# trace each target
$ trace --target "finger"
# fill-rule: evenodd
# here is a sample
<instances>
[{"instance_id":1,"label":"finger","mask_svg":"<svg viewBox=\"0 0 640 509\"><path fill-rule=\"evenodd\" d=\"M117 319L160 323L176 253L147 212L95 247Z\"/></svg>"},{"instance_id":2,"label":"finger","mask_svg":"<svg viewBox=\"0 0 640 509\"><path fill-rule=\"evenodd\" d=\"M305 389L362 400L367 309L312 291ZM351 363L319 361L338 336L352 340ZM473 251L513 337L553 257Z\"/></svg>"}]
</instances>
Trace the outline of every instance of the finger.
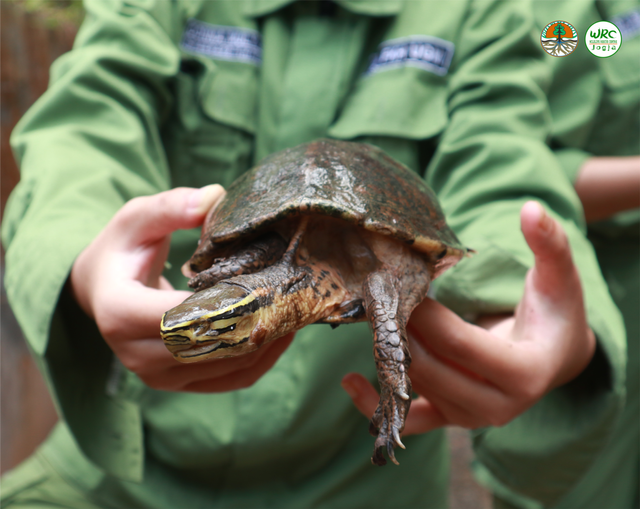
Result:
<instances>
[{"instance_id":1,"label":"finger","mask_svg":"<svg viewBox=\"0 0 640 509\"><path fill-rule=\"evenodd\" d=\"M542 205L534 201L529 201L521 208L521 227L525 238L535 257L535 267L533 271L533 280L538 289L551 296L564 293L564 284L558 282L565 281L573 286L576 275L569 244L565 233L561 226L547 214Z\"/></svg>"},{"instance_id":2,"label":"finger","mask_svg":"<svg viewBox=\"0 0 640 509\"><path fill-rule=\"evenodd\" d=\"M373 416L379 401L379 394L367 379L363 375L356 373L349 373L342 378L341 386L351 398L356 407L365 417L370 418Z\"/></svg>"},{"instance_id":3,"label":"finger","mask_svg":"<svg viewBox=\"0 0 640 509\"><path fill-rule=\"evenodd\" d=\"M402 433L403 436L426 433L426 432L452 424L439 410L431 401L421 395L416 399L413 400L407 418L404 431Z\"/></svg>"},{"instance_id":4,"label":"finger","mask_svg":"<svg viewBox=\"0 0 640 509\"><path fill-rule=\"evenodd\" d=\"M182 390L191 383L225 377L236 372L251 370L266 353L271 345L266 346L252 353L232 358L203 360L197 363L182 363L175 359L166 347L161 339L157 338L134 338L124 342L117 349L117 354L123 364L128 369L136 373L148 385L156 389L177 391Z\"/></svg>"},{"instance_id":5,"label":"finger","mask_svg":"<svg viewBox=\"0 0 640 509\"><path fill-rule=\"evenodd\" d=\"M157 289L165 291L171 291L175 290L171 283L163 276L160 276Z\"/></svg>"},{"instance_id":6,"label":"finger","mask_svg":"<svg viewBox=\"0 0 640 509\"><path fill-rule=\"evenodd\" d=\"M159 337L146 338L122 339L111 341L106 338L109 345L125 367L136 374L149 386L155 389L166 390L166 384L169 383L168 376L177 362Z\"/></svg>"},{"instance_id":7,"label":"finger","mask_svg":"<svg viewBox=\"0 0 640 509\"><path fill-rule=\"evenodd\" d=\"M118 239L125 247L135 247L149 243L154 243L176 230L193 228L201 224L208 210L219 200L224 196L224 190L221 186L216 184L199 189L185 188L177 188L153 195L135 198L126 203L118 213L114 216L113 225L118 234Z\"/></svg>"},{"instance_id":8,"label":"finger","mask_svg":"<svg viewBox=\"0 0 640 509\"><path fill-rule=\"evenodd\" d=\"M105 339L110 340L117 340L127 338L160 338L160 321L165 312L181 303L192 294L192 292L172 290L168 291L155 289L147 287L141 282L132 280L123 283L118 287L118 292L106 292L97 297L98 301L95 305L95 319Z\"/></svg>"},{"instance_id":9,"label":"finger","mask_svg":"<svg viewBox=\"0 0 640 509\"><path fill-rule=\"evenodd\" d=\"M426 397L432 406L442 417L443 421L450 425L456 425L468 429L473 429L493 424L484 414L477 414L439 395L434 394Z\"/></svg>"},{"instance_id":10,"label":"finger","mask_svg":"<svg viewBox=\"0 0 640 509\"><path fill-rule=\"evenodd\" d=\"M170 248L171 235L168 235L153 243L149 243L138 246L135 249L128 247L123 250L117 250L102 257L103 264L101 273L95 276L97 281L100 281L103 289L110 288L115 290L120 285L136 280L151 288L160 289L160 280Z\"/></svg>"},{"instance_id":11,"label":"finger","mask_svg":"<svg viewBox=\"0 0 640 509\"><path fill-rule=\"evenodd\" d=\"M546 375L546 384L550 388L563 384L575 377L589 362L595 349L595 338L587 323L581 283L576 267L573 263L569 244L565 233L560 224L548 216L542 207L535 202L527 202L521 212L522 229L526 239L535 256L535 266L527 276L524 295L517 308L514 332L523 347L547 353L547 361L541 367ZM534 339L528 343L521 340Z\"/></svg>"},{"instance_id":12,"label":"finger","mask_svg":"<svg viewBox=\"0 0 640 509\"><path fill-rule=\"evenodd\" d=\"M147 286L152 288L161 289L162 279L164 279L161 274L165 271L166 262L170 249L171 236L166 236L160 242L150 246L151 256L148 257L150 263L137 278ZM143 278L139 276L145 276Z\"/></svg>"},{"instance_id":13,"label":"finger","mask_svg":"<svg viewBox=\"0 0 640 509\"><path fill-rule=\"evenodd\" d=\"M211 364L208 377L185 385L181 390L189 392L224 392L246 388L251 386L257 382L263 375L273 367L280 357L290 345L294 338L294 332L272 342L259 350L265 350L257 362L249 368L235 371L222 375L222 370L219 372L215 372L215 377L211 377L211 373L215 367L215 361Z\"/></svg>"},{"instance_id":14,"label":"finger","mask_svg":"<svg viewBox=\"0 0 640 509\"><path fill-rule=\"evenodd\" d=\"M127 341L117 353L124 366L134 372L149 386L158 390L200 392L221 392L240 389L250 386L269 370L293 340L295 334L291 333L266 345L255 352L237 357L205 360L197 363L179 363L166 348L160 338L144 338Z\"/></svg>"},{"instance_id":15,"label":"finger","mask_svg":"<svg viewBox=\"0 0 640 509\"><path fill-rule=\"evenodd\" d=\"M172 368L172 372L170 376L172 380L172 390L182 390L194 383L209 380L226 379L222 382L237 384L239 379L234 377L241 373L257 372L271 367L274 353L276 361L283 349L287 347L291 340L289 336L285 337L275 340L253 352L235 357L209 359L195 363L182 363L176 360ZM234 388L242 388L238 386Z\"/></svg>"},{"instance_id":16,"label":"finger","mask_svg":"<svg viewBox=\"0 0 640 509\"><path fill-rule=\"evenodd\" d=\"M449 424L443 415L423 396L419 396L418 398L413 400L405 424L405 428L401 435L405 436L424 433ZM345 391L351 398L355 406L363 415L369 419L373 416L379 401L379 394L367 379L359 373L349 373L343 377L341 385Z\"/></svg>"},{"instance_id":17,"label":"finger","mask_svg":"<svg viewBox=\"0 0 640 509\"><path fill-rule=\"evenodd\" d=\"M450 402L457 412L456 424L465 425L460 420L463 415L467 423L471 423L471 416L494 415L496 419L502 420L509 417L506 413L510 410L510 400L501 390L491 383L453 367L430 353L416 340L410 337L410 349L412 353L412 365L409 371L409 375L413 382L414 390L424 396L444 412L443 403ZM445 413L446 418L453 419L453 415Z\"/></svg>"},{"instance_id":18,"label":"finger","mask_svg":"<svg viewBox=\"0 0 640 509\"><path fill-rule=\"evenodd\" d=\"M426 298L413 312L408 325L410 340L416 342L411 347L412 357L415 350L430 351L457 368L498 385L504 377L514 369L519 369L519 353L513 342L501 337L497 337L481 328L463 320L449 309L434 300Z\"/></svg>"}]
</instances>

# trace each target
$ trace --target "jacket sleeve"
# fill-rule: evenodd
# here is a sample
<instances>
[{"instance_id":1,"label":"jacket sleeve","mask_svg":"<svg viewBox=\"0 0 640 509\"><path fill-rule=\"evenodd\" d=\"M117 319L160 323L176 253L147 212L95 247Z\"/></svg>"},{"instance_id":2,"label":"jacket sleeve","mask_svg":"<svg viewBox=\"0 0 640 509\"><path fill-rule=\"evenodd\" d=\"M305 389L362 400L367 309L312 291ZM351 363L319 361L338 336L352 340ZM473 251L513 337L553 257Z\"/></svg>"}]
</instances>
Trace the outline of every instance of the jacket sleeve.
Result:
<instances>
[{"instance_id":1,"label":"jacket sleeve","mask_svg":"<svg viewBox=\"0 0 640 509\"><path fill-rule=\"evenodd\" d=\"M107 379L113 357L94 325L79 309L63 288L75 259L126 201L136 196L156 193L170 187L169 171L161 140L162 125L172 106L171 83L180 62L176 31L186 13L179 11L174 2L145 2L152 5L140 10L134 2L95 0L86 3L86 17L72 50L53 64L49 89L26 114L13 133L12 144L21 169L21 181L9 199L3 224L3 241L6 248L6 288L10 303L52 392L58 410L72 430L84 453L106 470L128 479L138 479L142 470L142 431L136 406L105 394ZM116 460L123 449L127 462Z\"/></svg>"},{"instance_id":2,"label":"jacket sleeve","mask_svg":"<svg viewBox=\"0 0 640 509\"><path fill-rule=\"evenodd\" d=\"M579 201L557 160L545 144L549 131L549 115L543 91L550 81L532 37L533 26L527 3L478 3L472 9L466 20L453 65L448 98L449 122L427 171L426 179L438 193L449 222L464 244L476 250L477 254L449 271L434 283L436 299L472 321L477 314L508 312L514 309L522 294L526 271L533 265L533 257L520 231L519 210L528 199L539 200L567 232L583 285L589 322L598 339L598 350L590 366L574 381L551 392L532 408L506 426L479 430L475 434L475 451L486 481L495 489L499 487L547 503L557 500L585 471L597 450L604 444L615 422L623 398L625 337L621 318L607 291L593 251L580 226L581 210Z\"/></svg>"}]
</instances>

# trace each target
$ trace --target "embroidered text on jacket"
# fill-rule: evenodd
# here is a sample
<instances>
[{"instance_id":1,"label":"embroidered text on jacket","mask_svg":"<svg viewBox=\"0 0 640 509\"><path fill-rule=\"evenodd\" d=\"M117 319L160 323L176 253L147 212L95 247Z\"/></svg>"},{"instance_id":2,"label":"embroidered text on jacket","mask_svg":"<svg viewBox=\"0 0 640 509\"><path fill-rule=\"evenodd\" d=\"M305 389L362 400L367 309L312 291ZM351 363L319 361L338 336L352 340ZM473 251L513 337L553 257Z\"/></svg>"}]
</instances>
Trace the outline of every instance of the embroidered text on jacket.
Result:
<instances>
[{"instance_id":1,"label":"embroidered text on jacket","mask_svg":"<svg viewBox=\"0 0 640 509\"><path fill-rule=\"evenodd\" d=\"M209 56L216 59L231 61L251 63L257 65L261 65L262 57L261 37L258 32L248 29L239 27L215 25L191 18L187 23L181 42L181 46L184 50Z\"/></svg>"},{"instance_id":2,"label":"embroidered text on jacket","mask_svg":"<svg viewBox=\"0 0 640 509\"><path fill-rule=\"evenodd\" d=\"M453 43L436 37L426 36L411 36L386 41L380 45L379 50L372 57L368 68L365 74L367 75L397 67L412 66L421 68L441 76L446 74L452 59L455 47Z\"/></svg>"}]
</instances>

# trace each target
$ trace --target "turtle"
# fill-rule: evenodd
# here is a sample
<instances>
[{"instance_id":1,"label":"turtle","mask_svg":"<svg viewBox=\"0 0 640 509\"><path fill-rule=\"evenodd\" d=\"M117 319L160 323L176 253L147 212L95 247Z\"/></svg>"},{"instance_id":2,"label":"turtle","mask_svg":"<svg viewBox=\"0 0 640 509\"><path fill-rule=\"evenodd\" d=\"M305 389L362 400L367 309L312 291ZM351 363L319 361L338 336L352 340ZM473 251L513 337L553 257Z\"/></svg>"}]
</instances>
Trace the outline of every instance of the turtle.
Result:
<instances>
[{"instance_id":1,"label":"turtle","mask_svg":"<svg viewBox=\"0 0 640 509\"><path fill-rule=\"evenodd\" d=\"M405 448L400 438L412 398L412 385L407 373L412 358L408 348L406 325L413 309L426 297L431 281L473 251L463 246L447 224L436 195L419 176L373 145L348 141L321 139L272 154L232 183L223 199L208 212L197 249L181 270L196 293L162 316L161 335L167 348L179 362L244 355L266 343L310 324L338 325L368 320L373 332L373 351L380 388L380 401L368 428L376 438L371 462L376 465L386 464L383 450L396 465L395 446Z\"/></svg>"}]
</instances>

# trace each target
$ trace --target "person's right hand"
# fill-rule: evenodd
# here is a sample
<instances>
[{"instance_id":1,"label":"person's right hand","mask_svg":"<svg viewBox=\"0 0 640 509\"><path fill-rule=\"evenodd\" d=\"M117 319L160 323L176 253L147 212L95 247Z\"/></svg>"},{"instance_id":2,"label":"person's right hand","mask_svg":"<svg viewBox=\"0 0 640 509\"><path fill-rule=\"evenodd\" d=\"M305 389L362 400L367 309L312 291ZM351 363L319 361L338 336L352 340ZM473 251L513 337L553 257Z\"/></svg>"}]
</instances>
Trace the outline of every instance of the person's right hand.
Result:
<instances>
[{"instance_id":1,"label":"person's right hand","mask_svg":"<svg viewBox=\"0 0 640 509\"><path fill-rule=\"evenodd\" d=\"M80 253L72 268L70 279L71 290L80 307L95 320L105 340L125 367L135 373L151 388L163 390L198 392L222 392L249 387L271 368L293 339L291 334L270 343L252 353L234 358L210 360L191 364L182 364L174 359L160 338L160 321L163 313L185 300L191 292L174 290L168 281L161 275L168 252L171 233L179 229L191 229L203 223L207 210L224 196L224 189L217 184L200 189L178 188L150 196L135 198L124 205L91 244Z\"/></svg>"},{"instance_id":2,"label":"person's right hand","mask_svg":"<svg viewBox=\"0 0 640 509\"><path fill-rule=\"evenodd\" d=\"M524 294L513 315L489 315L479 318L476 325L467 322L441 304L428 298L416 307L408 324L409 340L412 362L409 374L415 392L421 396L412 401L403 436L424 433L443 426L454 425L472 429L488 426L503 426L532 406L551 390L573 380L586 368L595 353L596 339L587 322L579 273L573 262L569 242L561 225L547 214L539 203L529 202L521 210L522 232L535 257L535 265L526 276ZM349 372L343 379L343 386L358 408L367 418L374 414L379 400L378 392L363 375Z\"/></svg>"}]
</instances>

